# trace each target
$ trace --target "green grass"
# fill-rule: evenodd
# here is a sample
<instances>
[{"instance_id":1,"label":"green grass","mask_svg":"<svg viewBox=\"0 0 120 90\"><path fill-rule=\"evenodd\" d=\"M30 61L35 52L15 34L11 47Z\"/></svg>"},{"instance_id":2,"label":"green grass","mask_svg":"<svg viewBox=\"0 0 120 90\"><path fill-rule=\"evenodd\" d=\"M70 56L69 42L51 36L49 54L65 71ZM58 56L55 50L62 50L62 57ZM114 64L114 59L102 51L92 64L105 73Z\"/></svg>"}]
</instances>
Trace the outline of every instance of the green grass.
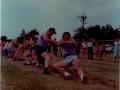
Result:
<instances>
[{"instance_id":1,"label":"green grass","mask_svg":"<svg viewBox=\"0 0 120 90\"><path fill-rule=\"evenodd\" d=\"M71 67L67 69L65 69L73 75L73 78L70 80L65 80L62 74L60 73L53 73L53 75L43 75L43 69L45 68L37 68L33 65L27 66L23 65L21 61L16 61L8 60L7 58L3 57L1 57L1 90L118 90L119 88L119 66L118 62L114 62L111 54L109 54L108 57L108 62L91 60L80 59L80 64L86 74L88 75L89 79L89 84L87 85L82 83L76 71L73 67ZM56 61L58 61L62 60L62 58L58 56ZM51 66L50 65L50 70L52 70Z\"/></svg>"},{"instance_id":2,"label":"green grass","mask_svg":"<svg viewBox=\"0 0 120 90\"><path fill-rule=\"evenodd\" d=\"M8 63L10 62L3 61L1 71L2 71L1 75L2 73L2 77L5 81L6 82L7 82L5 86L6 86L5 89L2 90L33 90L33 88L37 88L34 90L39 90L44 89L44 86L42 82L46 83L44 82L47 82L39 76L40 75L36 73L38 72L35 72L32 70L27 71L18 67L13 65L14 64Z\"/></svg>"}]
</instances>

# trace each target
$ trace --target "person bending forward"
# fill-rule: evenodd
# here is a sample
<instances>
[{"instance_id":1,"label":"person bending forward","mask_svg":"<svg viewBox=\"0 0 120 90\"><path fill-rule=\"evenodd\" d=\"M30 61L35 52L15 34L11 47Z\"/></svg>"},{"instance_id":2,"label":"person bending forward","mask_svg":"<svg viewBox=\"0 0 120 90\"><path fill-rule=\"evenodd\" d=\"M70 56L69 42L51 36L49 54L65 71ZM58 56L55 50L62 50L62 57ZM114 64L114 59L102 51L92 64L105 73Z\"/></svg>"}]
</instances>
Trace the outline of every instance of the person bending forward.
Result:
<instances>
[{"instance_id":1,"label":"person bending forward","mask_svg":"<svg viewBox=\"0 0 120 90\"><path fill-rule=\"evenodd\" d=\"M50 28L48 31L43 33L40 37L37 42L36 51L38 58L42 58L41 57L45 59L45 66L44 64L45 68L43 74L50 75L51 75L51 74L48 69L49 63L51 59L52 61L52 65L54 65L55 61L55 56L53 54L49 53L45 50L47 50L47 46L49 42L50 43L56 44L57 43L53 41L51 37L53 34L57 34L56 33L54 28Z\"/></svg>"}]
</instances>

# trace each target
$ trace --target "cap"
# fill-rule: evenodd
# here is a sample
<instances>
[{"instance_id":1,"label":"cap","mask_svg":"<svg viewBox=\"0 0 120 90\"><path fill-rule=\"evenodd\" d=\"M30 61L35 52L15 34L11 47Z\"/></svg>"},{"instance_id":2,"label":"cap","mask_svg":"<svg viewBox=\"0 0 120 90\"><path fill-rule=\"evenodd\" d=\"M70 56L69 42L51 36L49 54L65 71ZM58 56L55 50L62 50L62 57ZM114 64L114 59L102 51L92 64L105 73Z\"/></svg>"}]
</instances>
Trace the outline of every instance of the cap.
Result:
<instances>
[{"instance_id":1,"label":"cap","mask_svg":"<svg viewBox=\"0 0 120 90\"><path fill-rule=\"evenodd\" d=\"M48 30L52 31L55 35L56 33L56 32L54 28L51 28Z\"/></svg>"}]
</instances>

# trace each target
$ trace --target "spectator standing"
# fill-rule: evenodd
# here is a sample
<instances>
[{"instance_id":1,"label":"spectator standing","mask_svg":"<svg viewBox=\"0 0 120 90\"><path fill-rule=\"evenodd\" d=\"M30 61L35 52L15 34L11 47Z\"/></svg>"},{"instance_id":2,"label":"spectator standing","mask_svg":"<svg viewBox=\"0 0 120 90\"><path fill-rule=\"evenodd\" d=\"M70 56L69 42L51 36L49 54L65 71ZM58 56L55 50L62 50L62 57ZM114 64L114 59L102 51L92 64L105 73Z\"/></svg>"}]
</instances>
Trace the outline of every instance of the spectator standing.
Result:
<instances>
[{"instance_id":1,"label":"spectator standing","mask_svg":"<svg viewBox=\"0 0 120 90\"><path fill-rule=\"evenodd\" d=\"M57 42L55 37L54 40L56 43L56 44L53 44L53 55L57 56L58 47L57 46Z\"/></svg>"},{"instance_id":2,"label":"spectator standing","mask_svg":"<svg viewBox=\"0 0 120 90\"><path fill-rule=\"evenodd\" d=\"M114 49L113 54L115 63L117 61L117 57L120 62L120 42L119 38L115 38L117 39L114 41Z\"/></svg>"},{"instance_id":3,"label":"spectator standing","mask_svg":"<svg viewBox=\"0 0 120 90\"><path fill-rule=\"evenodd\" d=\"M77 38L76 43L77 47L76 50L75 50L78 57L79 59L80 52L80 48L81 46L79 38L78 40Z\"/></svg>"},{"instance_id":4,"label":"spectator standing","mask_svg":"<svg viewBox=\"0 0 120 90\"><path fill-rule=\"evenodd\" d=\"M100 47L96 41L95 45L95 49L94 47L96 55L96 60L99 60L100 58Z\"/></svg>"},{"instance_id":5,"label":"spectator standing","mask_svg":"<svg viewBox=\"0 0 120 90\"><path fill-rule=\"evenodd\" d=\"M104 56L104 58L106 61L107 63L106 52L106 45L103 41L103 44L101 46L101 61L103 56Z\"/></svg>"},{"instance_id":6,"label":"spectator standing","mask_svg":"<svg viewBox=\"0 0 120 90\"><path fill-rule=\"evenodd\" d=\"M82 41L82 59L86 58L87 49L87 45L85 40L83 38Z\"/></svg>"},{"instance_id":7,"label":"spectator standing","mask_svg":"<svg viewBox=\"0 0 120 90\"><path fill-rule=\"evenodd\" d=\"M90 38L89 39L88 43L87 41L88 53L88 58L89 60L93 60L93 42L94 40Z\"/></svg>"}]
</instances>

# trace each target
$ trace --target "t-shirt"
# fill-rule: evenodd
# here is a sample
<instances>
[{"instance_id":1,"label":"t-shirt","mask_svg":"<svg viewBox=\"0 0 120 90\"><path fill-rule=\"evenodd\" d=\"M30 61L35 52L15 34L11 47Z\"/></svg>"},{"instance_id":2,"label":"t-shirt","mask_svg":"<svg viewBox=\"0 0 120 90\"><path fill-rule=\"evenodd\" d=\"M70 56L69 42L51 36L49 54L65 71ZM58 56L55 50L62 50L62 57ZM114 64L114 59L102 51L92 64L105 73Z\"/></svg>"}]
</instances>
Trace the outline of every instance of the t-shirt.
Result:
<instances>
[{"instance_id":1,"label":"t-shirt","mask_svg":"<svg viewBox=\"0 0 120 90\"><path fill-rule=\"evenodd\" d=\"M7 41L4 47L5 50L8 46L9 44Z\"/></svg>"},{"instance_id":2,"label":"t-shirt","mask_svg":"<svg viewBox=\"0 0 120 90\"><path fill-rule=\"evenodd\" d=\"M61 46L62 56L64 57L74 54L72 55L76 55L75 50L75 46L72 44L65 44ZM75 43L75 40L72 38L70 38L70 41ZM58 42L61 43L59 42L64 42L64 39L62 39Z\"/></svg>"},{"instance_id":3,"label":"t-shirt","mask_svg":"<svg viewBox=\"0 0 120 90\"><path fill-rule=\"evenodd\" d=\"M89 47L93 47L93 43L91 42L87 42L87 46Z\"/></svg>"},{"instance_id":4,"label":"t-shirt","mask_svg":"<svg viewBox=\"0 0 120 90\"><path fill-rule=\"evenodd\" d=\"M102 45L101 48L101 50L105 50L106 49L106 45Z\"/></svg>"},{"instance_id":5,"label":"t-shirt","mask_svg":"<svg viewBox=\"0 0 120 90\"><path fill-rule=\"evenodd\" d=\"M38 45L43 46L41 47L47 48L48 44L49 43L45 41L41 35L38 39L37 44ZM45 33L47 33L46 31Z\"/></svg>"},{"instance_id":6,"label":"t-shirt","mask_svg":"<svg viewBox=\"0 0 120 90\"><path fill-rule=\"evenodd\" d=\"M87 46L85 42L82 42L82 48L86 48Z\"/></svg>"},{"instance_id":7,"label":"t-shirt","mask_svg":"<svg viewBox=\"0 0 120 90\"><path fill-rule=\"evenodd\" d=\"M8 47L11 47L12 45L12 40L8 45Z\"/></svg>"},{"instance_id":8,"label":"t-shirt","mask_svg":"<svg viewBox=\"0 0 120 90\"><path fill-rule=\"evenodd\" d=\"M35 37L34 38L30 38L35 42L33 43L37 44L37 42L40 36L39 35L35 35Z\"/></svg>"}]
</instances>

